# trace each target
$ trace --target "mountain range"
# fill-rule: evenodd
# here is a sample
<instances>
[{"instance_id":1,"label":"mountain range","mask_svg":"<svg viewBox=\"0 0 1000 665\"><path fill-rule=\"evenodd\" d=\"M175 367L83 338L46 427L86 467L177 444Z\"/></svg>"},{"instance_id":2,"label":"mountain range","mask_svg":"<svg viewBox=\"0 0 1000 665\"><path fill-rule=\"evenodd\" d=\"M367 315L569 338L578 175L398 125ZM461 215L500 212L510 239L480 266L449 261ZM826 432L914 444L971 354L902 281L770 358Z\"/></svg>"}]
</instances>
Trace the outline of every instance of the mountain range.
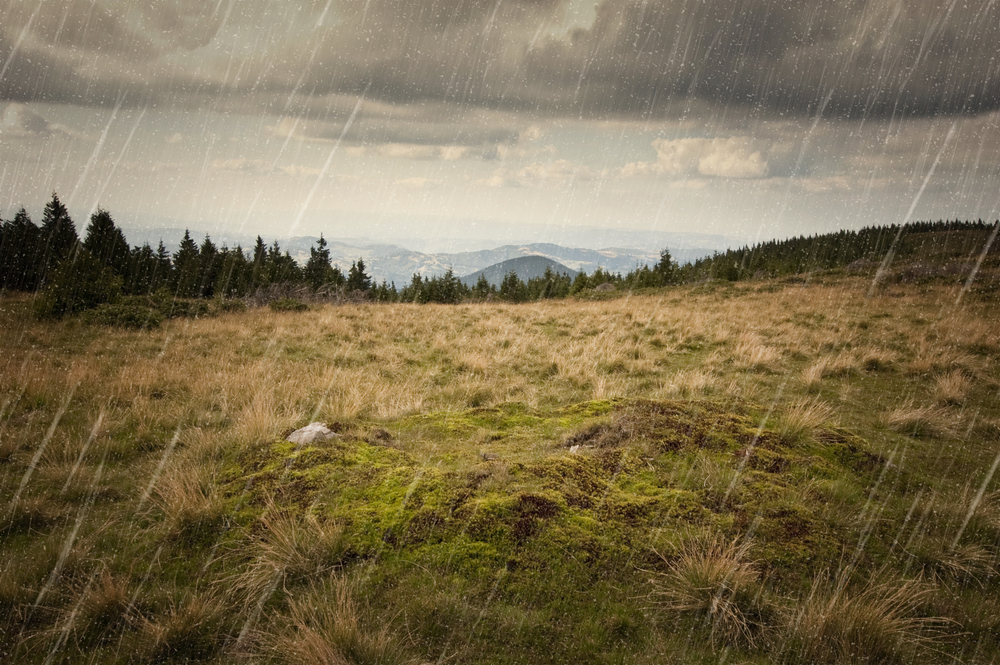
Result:
<instances>
[{"instance_id":1,"label":"mountain range","mask_svg":"<svg viewBox=\"0 0 1000 665\"><path fill-rule=\"evenodd\" d=\"M515 273L521 280L526 282L531 279L544 276L546 268L557 274L566 274L572 279L579 273L562 264L544 256L536 255L529 255L510 259L494 264L460 279L464 284L471 287L475 285L481 276L485 277L488 282L498 288L508 273Z\"/></svg>"},{"instance_id":2,"label":"mountain range","mask_svg":"<svg viewBox=\"0 0 1000 665\"><path fill-rule=\"evenodd\" d=\"M599 266L608 271L626 273L642 265L653 265L659 261L661 245L646 249L622 247L609 247L597 250L570 247L549 243L509 244L493 248L471 251L423 253L393 244L372 243L361 237L327 241L332 262L346 273L354 261L363 257L369 275L378 283L385 281L401 287L409 283L414 273L427 276L441 275L451 268L456 275L467 276L510 259L529 256L541 256L561 264L572 271L591 273ZM691 234L659 234L666 237L666 247L677 262L685 263L726 248L728 239L718 236L701 236L694 239L704 241L704 246L691 246ZM184 228L123 228L128 240L133 245L148 242L155 247L161 239L169 252L175 252L184 234ZM279 240L280 247L304 266L318 238L310 235ZM242 247L247 252L255 245L255 236L229 235L217 232L210 235L216 246ZM206 234L192 230L191 235L199 244Z\"/></svg>"}]
</instances>

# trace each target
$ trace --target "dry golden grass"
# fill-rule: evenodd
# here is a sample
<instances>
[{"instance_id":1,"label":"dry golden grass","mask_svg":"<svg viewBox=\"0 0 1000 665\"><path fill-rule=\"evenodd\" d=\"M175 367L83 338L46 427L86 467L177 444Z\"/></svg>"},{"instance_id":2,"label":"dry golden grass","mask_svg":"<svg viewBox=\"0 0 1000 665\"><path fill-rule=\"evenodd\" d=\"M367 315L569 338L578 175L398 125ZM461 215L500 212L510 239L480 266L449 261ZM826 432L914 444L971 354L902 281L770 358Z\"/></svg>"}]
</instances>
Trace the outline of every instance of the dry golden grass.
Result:
<instances>
[{"instance_id":1,"label":"dry golden grass","mask_svg":"<svg viewBox=\"0 0 1000 665\"><path fill-rule=\"evenodd\" d=\"M934 394L937 401L943 404L950 405L960 405L964 403L972 387L972 383L961 370L954 370L946 374L940 376L935 380L934 389Z\"/></svg>"},{"instance_id":2,"label":"dry golden grass","mask_svg":"<svg viewBox=\"0 0 1000 665\"><path fill-rule=\"evenodd\" d=\"M420 662L407 654L397 638L384 626L378 629L365 629L362 624L361 610L354 598L354 594L349 582L336 577L329 578L313 584L305 594L291 601L285 629L271 632L263 641L278 661L292 665L400 665Z\"/></svg>"},{"instance_id":3,"label":"dry golden grass","mask_svg":"<svg viewBox=\"0 0 1000 665\"><path fill-rule=\"evenodd\" d=\"M885 414L885 422L892 430L915 437L929 437L936 438L952 436L957 433L956 420L953 414L944 408L936 406L916 406L911 401Z\"/></svg>"},{"instance_id":4,"label":"dry golden grass","mask_svg":"<svg viewBox=\"0 0 1000 665\"><path fill-rule=\"evenodd\" d=\"M841 590L818 585L789 619L784 638L784 662L831 664L850 662L892 663L913 662L914 656L924 656L935 651L948 622L938 618L922 616L919 609L934 593L934 588L917 580L873 581L860 589Z\"/></svg>"},{"instance_id":5,"label":"dry golden grass","mask_svg":"<svg viewBox=\"0 0 1000 665\"><path fill-rule=\"evenodd\" d=\"M708 539L693 540L683 544L676 558L659 557L667 564L667 572L651 579L653 589L649 596L654 605L672 612L692 614L703 619L710 628L713 641L725 644L753 646L764 626L759 622L765 611L761 602L760 574L756 563L749 559L750 542L746 541L727 540L718 535Z\"/></svg>"},{"instance_id":6,"label":"dry golden grass","mask_svg":"<svg viewBox=\"0 0 1000 665\"><path fill-rule=\"evenodd\" d=\"M212 479L211 467L188 464L176 464L165 471L153 486L151 499L162 515L163 523L168 537L185 542L191 542L211 536L220 529L225 518L226 509Z\"/></svg>"},{"instance_id":7,"label":"dry golden grass","mask_svg":"<svg viewBox=\"0 0 1000 665\"><path fill-rule=\"evenodd\" d=\"M828 404L818 399L814 398L797 400L783 411L778 419L777 430L783 439L792 443L814 438L816 432L823 426L828 424L834 414L834 409Z\"/></svg>"}]
</instances>

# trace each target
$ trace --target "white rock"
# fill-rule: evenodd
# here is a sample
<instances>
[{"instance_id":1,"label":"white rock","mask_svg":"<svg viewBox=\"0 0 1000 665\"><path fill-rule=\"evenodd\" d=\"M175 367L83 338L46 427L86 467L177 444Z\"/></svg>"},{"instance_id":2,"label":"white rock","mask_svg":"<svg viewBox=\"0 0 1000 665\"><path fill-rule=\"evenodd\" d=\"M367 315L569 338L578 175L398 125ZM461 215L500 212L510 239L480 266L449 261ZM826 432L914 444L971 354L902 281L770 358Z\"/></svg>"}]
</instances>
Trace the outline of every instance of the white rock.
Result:
<instances>
[{"instance_id":1,"label":"white rock","mask_svg":"<svg viewBox=\"0 0 1000 665\"><path fill-rule=\"evenodd\" d=\"M325 441L339 436L323 424L323 423L315 422L297 430L288 436L287 440L294 443L304 444Z\"/></svg>"}]
</instances>

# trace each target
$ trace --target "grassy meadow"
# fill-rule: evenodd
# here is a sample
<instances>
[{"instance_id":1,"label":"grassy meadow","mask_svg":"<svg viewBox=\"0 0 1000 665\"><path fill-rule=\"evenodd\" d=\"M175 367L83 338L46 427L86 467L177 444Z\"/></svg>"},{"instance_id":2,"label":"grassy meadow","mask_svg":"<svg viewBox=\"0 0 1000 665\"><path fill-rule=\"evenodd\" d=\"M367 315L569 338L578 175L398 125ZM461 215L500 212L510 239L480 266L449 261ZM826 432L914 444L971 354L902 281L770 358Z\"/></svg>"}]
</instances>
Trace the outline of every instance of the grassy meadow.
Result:
<instances>
[{"instance_id":1,"label":"grassy meadow","mask_svg":"<svg viewBox=\"0 0 1000 665\"><path fill-rule=\"evenodd\" d=\"M957 304L960 284L889 284L870 294L870 279L830 274L811 278L686 286L627 295L521 304L412 305L400 304L315 305L300 313L259 308L194 319L172 319L147 332L32 319L30 300L8 295L0 303L0 661L34 663L246 662L251 663L992 663L1000 660L1000 479L1000 331L996 298L970 294ZM323 443L297 446L283 437L314 420L326 423L339 437Z\"/></svg>"}]
</instances>

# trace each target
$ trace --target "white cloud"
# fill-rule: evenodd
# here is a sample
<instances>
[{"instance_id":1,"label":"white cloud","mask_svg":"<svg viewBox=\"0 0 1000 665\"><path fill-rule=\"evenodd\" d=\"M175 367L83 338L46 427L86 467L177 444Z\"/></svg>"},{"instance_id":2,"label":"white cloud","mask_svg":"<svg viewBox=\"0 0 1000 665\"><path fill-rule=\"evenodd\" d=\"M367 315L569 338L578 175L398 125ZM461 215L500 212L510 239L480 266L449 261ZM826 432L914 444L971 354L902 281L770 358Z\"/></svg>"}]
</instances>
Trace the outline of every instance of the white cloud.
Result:
<instances>
[{"instance_id":1,"label":"white cloud","mask_svg":"<svg viewBox=\"0 0 1000 665\"><path fill-rule=\"evenodd\" d=\"M727 138L707 138L657 139L651 143L657 153L656 162L637 162L628 164L617 172L619 176L627 178L654 175L679 176L697 176L748 179L766 178L768 174L768 161L764 154L764 150L748 137L731 137Z\"/></svg>"},{"instance_id":2,"label":"white cloud","mask_svg":"<svg viewBox=\"0 0 1000 665\"><path fill-rule=\"evenodd\" d=\"M396 184L400 186L412 189L425 189L437 186L441 184L440 180L422 177L410 177L412 178L401 179L396 181Z\"/></svg>"},{"instance_id":3,"label":"white cloud","mask_svg":"<svg viewBox=\"0 0 1000 665\"><path fill-rule=\"evenodd\" d=\"M576 163L565 159L554 160L554 161L532 163L518 169L498 168L489 178L478 180L476 184L491 187L511 187L556 188L565 187L579 181L587 181L594 180L602 176L603 172L595 170L585 165Z\"/></svg>"}]
</instances>

